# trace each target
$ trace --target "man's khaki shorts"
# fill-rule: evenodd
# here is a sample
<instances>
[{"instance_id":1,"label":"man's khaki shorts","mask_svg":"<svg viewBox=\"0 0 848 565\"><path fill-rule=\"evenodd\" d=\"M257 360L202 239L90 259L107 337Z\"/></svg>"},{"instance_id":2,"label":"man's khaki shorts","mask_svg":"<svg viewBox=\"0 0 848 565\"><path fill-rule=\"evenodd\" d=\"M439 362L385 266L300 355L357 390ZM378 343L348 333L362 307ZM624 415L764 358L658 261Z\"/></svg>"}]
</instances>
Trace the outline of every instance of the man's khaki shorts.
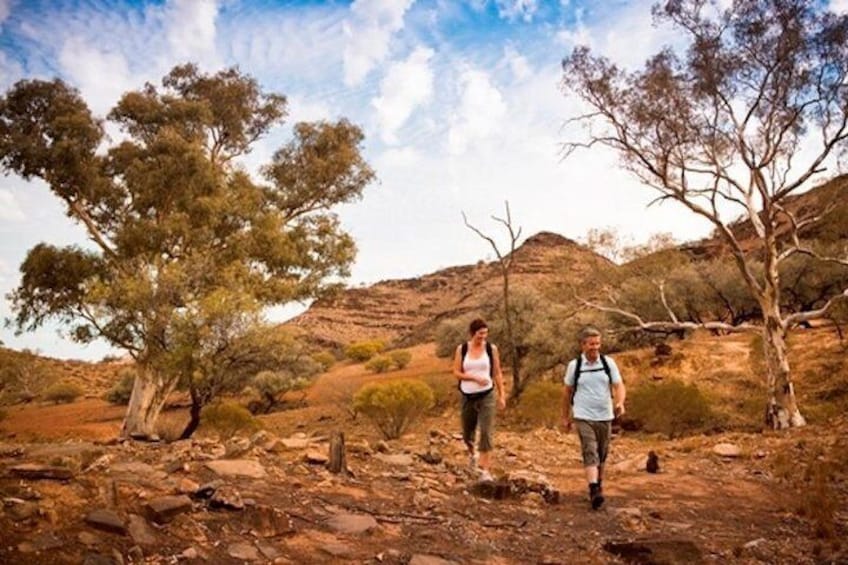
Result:
<instances>
[{"instance_id":1,"label":"man's khaki shorts","mask_svg":"<svg viewBox=\"0 0 848 565\"><path fill-rule=\"evenodd\" d=\"M599 421L579 420L574 421L580 439L583 463L585 467L603 465L606 460L609 449L610 438L611 434L611 421Z\"/></svg>"}]
</instances>

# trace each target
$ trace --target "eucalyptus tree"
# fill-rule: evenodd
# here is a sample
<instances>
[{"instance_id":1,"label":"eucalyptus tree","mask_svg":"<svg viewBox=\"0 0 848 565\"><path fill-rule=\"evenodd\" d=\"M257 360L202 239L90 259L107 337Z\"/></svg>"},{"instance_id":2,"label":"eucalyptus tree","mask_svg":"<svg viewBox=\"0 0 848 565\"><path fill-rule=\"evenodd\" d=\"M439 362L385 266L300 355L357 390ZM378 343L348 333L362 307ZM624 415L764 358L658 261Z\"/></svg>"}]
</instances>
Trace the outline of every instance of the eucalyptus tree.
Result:
<instances>
[{"instance_id":1,"label":"eucalyptus tree","mask_svg":"<svg viewBox=\"0 0 848 565\"><path fill-rule=\"evenodd\" d=\"M812 310L786 312L782 307L781 266L794 256L805 255L832 264L848 264L846 257L824 256L798 236L826 210L792 210L791 197L809 187L819 172L845 154L848 137L848 15L830 13L816 0L736 0L726 9L721 2L702 0L669 0L655 6L653 15L677 28L689 43L685 55L667 47L648 59L643 69L628 71L580 46L563 61L563 89L580 97L589 110L573 120L588 125L586 138L567 141L564 152L604 145L618 154L624 166L663 200L677 201L693 214L710 222L730 252L749 292L758 302L762 317L761 326L714 323L681 324L671 310L667 321L650 323L635 315L629 318L640 327L703 326L762 331L767 370L767 423L774 428L800 427L805 423L795 396L785 338L790 328L824 316L848 295L848 288L831 293ZM755 245L743 244L732 224L740 212L753 228ZM848 179L835 179L842 201L848 191Z\"/></svg>"},{"instance_id":2,"label":"eucalyptus tree","mask_svg":"<svg viewBox=\"0 0 848 565\"><path fill-rule=\"evenodd\" d=\"M80 343L102 338L129 353L140 367L121 433L130 436L151 435L163 403L179 382L203 376L210 362L242 347L265 307L314 297L346 276L355 254L354 240L343 230L331 207L357 199L375 175L361 154L362 130L345 120L295 124L292 138L275 152L256 179L239 162L286 114L286 97L263 91L256 80L233 68L206 75L190 64L171 69L158 87L150 84L124 95L104 120L95 118L78 92L60 80L22 80L10 88L0 100L0 167L25 179L41 178L65 206L68 216L83 226L92 243L84 247L40 243L30 250L21 267L22 280L11 296L19 331L35 329L50 319L59 320ZM120 128L121 136L114 141L104 134L107 120Z\"/></svg>"}]
</instances>

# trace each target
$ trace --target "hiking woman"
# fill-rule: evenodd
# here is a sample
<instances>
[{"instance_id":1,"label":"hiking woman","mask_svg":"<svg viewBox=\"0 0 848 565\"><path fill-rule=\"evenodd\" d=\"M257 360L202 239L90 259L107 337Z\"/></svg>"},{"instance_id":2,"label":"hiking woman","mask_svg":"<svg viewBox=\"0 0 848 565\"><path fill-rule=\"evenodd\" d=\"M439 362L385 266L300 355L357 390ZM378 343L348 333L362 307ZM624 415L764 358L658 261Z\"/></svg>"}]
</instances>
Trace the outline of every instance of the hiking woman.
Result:
<instances>
[{"instance_id":1,"label":"hiking woman","mask_svg":"<svg viewBox=\"0 0 848 565\"><path fill-rule=\"evenodd\" d=\"M505 394L499 356L497 347L487 342L488 332L487 324L481 319L474 319L469 326L470 340L457 347L454 359L453 374L457 378L462 396L461 416L463 439L468 450L472 470L479 468L480 480L492 480L490 469L496 408L505 409ZM475 450L475 435L479 427L479 441Z\"/></svg>"}]
</instances>

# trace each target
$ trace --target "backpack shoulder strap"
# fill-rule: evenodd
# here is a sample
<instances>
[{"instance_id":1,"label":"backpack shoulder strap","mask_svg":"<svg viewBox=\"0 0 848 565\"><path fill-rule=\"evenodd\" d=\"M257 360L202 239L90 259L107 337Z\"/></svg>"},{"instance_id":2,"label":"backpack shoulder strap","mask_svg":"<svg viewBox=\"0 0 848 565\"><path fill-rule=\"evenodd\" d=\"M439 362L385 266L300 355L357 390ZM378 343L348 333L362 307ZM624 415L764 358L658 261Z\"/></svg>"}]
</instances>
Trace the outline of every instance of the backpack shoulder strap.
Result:
<instances>
[{"instance_id":1,"label":"backpack shoulder strap","mask_svg":"<svg viewBox=\"0 0 848 565\"><path fill-rule=\"evenodd\" d=\"M581 373L582 367L582 355L578 355L575 361L574 384L572 388L575 390Z\"/></svg>"},{"instance_id":2,"label":"backpack shoulder strap","mask_svg":"<svg viewBox=\"0 0 848 565\"><path fill-rule=\"evenodd\" d=\"M612 381L611 370L607 359L605 355L600 355L600 359L602 363L604 372L605 372L608 378L609 384L612 385Z\"/></svg>"},{"instance_id":3,"label":"backpack shoulder strap","mask_svg":"<svg viewBox=\"0 0 848 565\"><path fill-rule=\"evenodd\" d=\"M571 404L574 404L574 399L576 394L576 390L582 366L582 355L577 355L579 356L575 359L575 363L574 382L572 388Z\"/></svg>"}]
</instances>

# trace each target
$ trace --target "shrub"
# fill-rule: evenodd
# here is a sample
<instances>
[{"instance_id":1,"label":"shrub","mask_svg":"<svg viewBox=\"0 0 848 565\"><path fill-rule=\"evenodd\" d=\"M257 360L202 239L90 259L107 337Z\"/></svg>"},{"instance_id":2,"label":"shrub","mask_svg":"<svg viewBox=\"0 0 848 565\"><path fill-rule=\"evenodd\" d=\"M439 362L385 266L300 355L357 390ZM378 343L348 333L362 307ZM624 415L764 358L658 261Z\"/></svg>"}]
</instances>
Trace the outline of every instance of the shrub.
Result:
<instances>
[{"instance_id":1,"label":"shrub","mask_svg":"<svg viewBox=\"0 0 848 565\"><path fill-rule=\"evenodd\" d=\"M411 361L412 356L410 352L406 350L395 350L388 353L393 365L397 369L402 369L406 367Z\"/></svg>"},{"instance_id":2,"label":"shrub","mask_svg":"<svg viewBox=\"0 0 848 565\"><path fill-rule=\"evenodd\" d=\"M262 411L268 413L274 406L281 395L289 391L300 390L308 386L310 381L308 377L299 377L290 373L271 371L262 371L255 376L253 381L252 386L260 396L263 402Z\"/></svg>"},{"instance_id":3,"label":"shrub","mask_svg":"<svg viewBox=\"0 0 848 565\"><path fill-rule=\"evenodd\" d=\"M370 359L364 367L368 370L377 373L383 373L389 371L393 365L393 360L388 356L384 355L380 355Z\"/></svg>"},{"instance_id":4,"label":"shrub","mask_svg":"<svg viewBox=\"0 0 848 565\"><path fill-rule=\"evenodd\" d=\"M221 438L228 438L240 432L250 433L260 428L260 424L246 408L234 402L217 402L204 408L201 414L201 424L204 428L217 432Z\"/></svg>"},{"instance_id":5,"label":"shrub","mask_svg":"<svg viewBox=\"0 0 848 565\"><path fill-rule=\"evenodd\" d=\"M75 384L64 382L59 382L51 385L45 389L42 395L44 400L57 404L64 403L73 403L79 396L83 394L83 390Z\"/></svg>"},{"instance_id":6,"label":"shrub","mask_svg":"<svg viewBox=\"0 0 848 565\"><path fill-rule=\"evenodd\" d=\"M316 353L312 355L312 359L320 366L322 371L328 371L336 362L336 357L328 351L324 350Z\"/></svg>"},{"instance_id":7,"label":"shrub","mask_svg":"<svg viewBox=\"0 0 848 565\"><path fill-rule=\"evenodd\" d=\"M136 376L136 371L132 369L123 369L118 376L118 380L106 394L105 399L112 404L121 405L128 405L132 392Z\"/></svg>"},{"instance_id":8,"label":"shrub","mask_svg":"<svg viewBox=\"0 0 848 565\"><path fill-rule=\"evenodd\" d=\"M560 422L563 388L561 384L548 381L530 383L521 394L520 401L515 412L518 420L535 427L543 427L554 428Z\"/></svg>"},{"instance_id":9,"label":"shrub","mask_svg":"<svg viewBox=\"0 0 848 565\"><path fill-rule=\"evenodd\" d=\"M451 372L433 372L421 375L420 379L433 390L434 398L434 403L431 411L436 414L441 413L448 408L457 406L460 398L456 379Z\"/></svg>"},{"instance_id":10,"label":"shrub","mask_svg":"<svg viewBox=\"0 0 848 565\"><path fill-rule=\"evenodd\" d=\"M359 342L349 345L345 350L345 356L350 359L357 362L364 362L369 360L384 349L385 345L382 341L376 340Z\"/></svg>"},{"instance_id":11,"label":"shrub","mask_svg":"<svg viewBox=\"0 0 848 565\"><path fill-rule=\"evenodd\" d=\"M668 380L657 384L651 383L635 389L628 397L627 414L624 419L647 432L666 434L670 438L683 435L688 432L700 431L713 422L713 414L706 399L695 385L685 383L675 380Z\"/></svg>"},{"instance_id":12,"label":"shrub","mask_svg":"<svg viewBox=\"0 0 848 565\"><path fill-rule=\"evenodd\" d=\"M353 409L355 413L362 413L376 425L386 439L392 439L400 437L420 416L434 405L434 397L432 389L424 382L417 380L398 380L394 381L368 384L359 389L353 397Z\"/></svg>"}]
</instances>

